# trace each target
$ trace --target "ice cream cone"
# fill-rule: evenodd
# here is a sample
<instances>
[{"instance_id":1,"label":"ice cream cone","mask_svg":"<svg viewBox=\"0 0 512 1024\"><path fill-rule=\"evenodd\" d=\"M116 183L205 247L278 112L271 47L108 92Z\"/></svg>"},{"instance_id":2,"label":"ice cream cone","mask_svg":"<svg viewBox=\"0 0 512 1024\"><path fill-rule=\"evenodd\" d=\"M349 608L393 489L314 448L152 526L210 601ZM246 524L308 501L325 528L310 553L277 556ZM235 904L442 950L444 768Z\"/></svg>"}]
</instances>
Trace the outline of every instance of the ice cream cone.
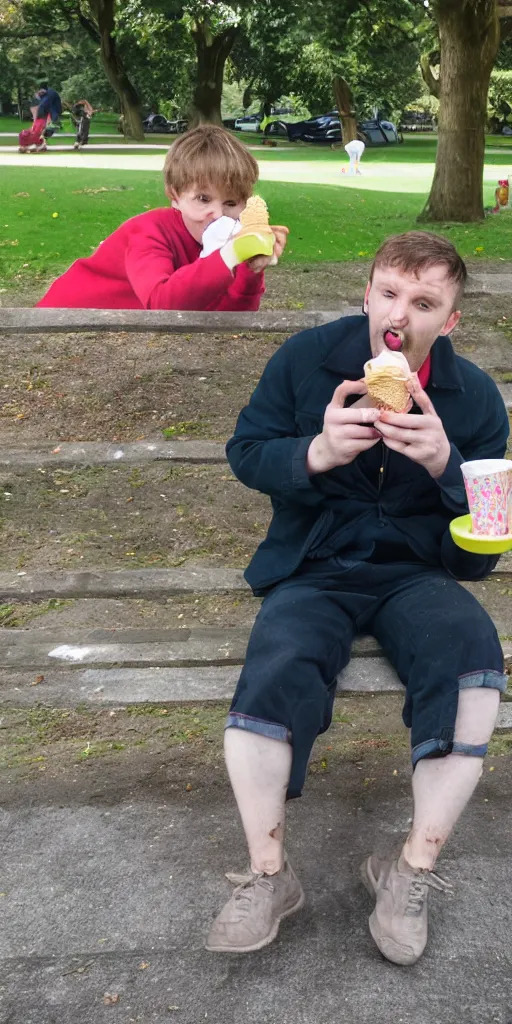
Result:
<instances>
[{"instance_id":1,"label":"ice cream cone","mask_svg":"<svg viewBox=\"0 0 512 1024\"><path fill-rule=\"evenodd\" d=\"M368 389L368 393L377 408L398 412L404 412L408 406L410 395L406 385L411 375L410 368L404 355L399 352L386 352L381 353L378 357L367 362L364 367L365 379Z\"/></svg>"},{"instance_id":2,"label":"ice cream cone","mask_svg":"<svg viewBox=\"0 0 512 1024\"><path fill-rule=\"evenodd\" d=\"M248 199L246 206L240 215L241 229L233 240L237 254L241 260L245 260L257 255L272 256L275 242L275 237L269 225L268 209L264 200L258 196L253 196Z\"/></svg>"}]
</instances>

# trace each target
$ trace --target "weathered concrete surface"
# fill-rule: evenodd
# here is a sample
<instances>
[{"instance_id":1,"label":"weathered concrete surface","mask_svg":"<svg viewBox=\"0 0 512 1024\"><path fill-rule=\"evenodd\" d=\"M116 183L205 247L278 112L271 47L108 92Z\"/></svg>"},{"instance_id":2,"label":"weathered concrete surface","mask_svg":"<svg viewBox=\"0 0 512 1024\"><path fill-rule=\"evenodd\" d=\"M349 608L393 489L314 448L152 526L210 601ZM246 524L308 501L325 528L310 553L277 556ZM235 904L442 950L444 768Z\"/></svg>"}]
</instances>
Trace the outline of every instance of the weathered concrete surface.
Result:
<instances>
[{"instance_id":1,"label":"weathered concrete surface","mask_svg":"<svg viewBox=\"0 0 512 1024\"><path fill-rule=\"evenodd\" d=\"M229 333L236 329L260 333L279 333L290 334L329 322L342 316L361 312L361 308L352 309L348 307L338 310L316 311L305 310L299 311L217 312L154 310L58 309L6 308L2 310L2 333L20 335L19 344L23 345L24 335L45 333L145 331L172 334L181 333L224 332ZM27 340L26 345L30 346L31 341Z\"/></svg>"},{"instance_id":2,"label":"weathered concrete surface","mask_svg":"<svg viewBox=\"0 0 512 1024\"><path fill-rule=\"evenodd\" d=\"M0 600L43 600L54 597L66 599L92 597L105 598L114 597L154 598L192 592L205 593L220 593L247 589L242 570L236 569L199 566L180 569L148 569L107 571L95 570L49 572L41 571L0 572ZM505 576L512 571L512 554L508 553L501 557L500 561L492 576Z\"/></svg>"},{"instance_id":3,"label":"weathered concrete surface","mask_svg":"<svg viewBox=\"0 0 512 1024\"><path fill-rule=\"evenodd\" d=\"M74 707L84 704L97 707L106 706L111 707L135 704L178 703L231 700L240 674L240 665L214 666L129 668L128 667L71 669L61 667L44 669L2 669L0 688L0 704L24 707L36 705L59 707ZM367 694L385 692L403 692L403 687L391 665L382 657L359 657L353 659L338 678L338 692ZM499 722L501 728L511 727L508 712L502 715Z\"/></svg>"},{"instance_id":4,"label":"weathered concrete surface","mask_svg":"<svg viewBox=\"0 0 512 1024\"><path fill-rule=\"evenodd\" d=\"M484 779L439 864L439 873L454 884L454 895L430 894L430 939L424 957L413 968L399 968L380 958L366 927L372 903L359 882L358 866L369 851L385 852L405 839L412 810L406 754L376 766L371 756L358 764L344 763L337 772L309 778L303 799L288 806L288 853L307 893L304 910L283 924L276 942L259 953L242 956L207 954L202 945L211 920L231 891L223 872L244 869L247 855L222 763L190 794L172 765L115 791L107 770L102 783L88 781L89 765L82 765L45 788L43 779L8 787L0 818L0 857L2 865L2 927L0 931L0 1019L3 1024L108 1024L119 1022L207 1024L433 1024L509 1024L512 1019L512 960L510 944L510 855L512 766L506 757ZM119 999L107 1006L105 993Z\"/></svg>"},{"instance_id":5,"label":"weathered concrete surface","mask_svg":"<svg viewBox=\"0 0 512 1024\"><path fill-rule=\"evenodd\" d=\"M190 592L209 593L248 589L241 570L202 567L198 568L155 570L151 569L107 571L97 570L70 572L22 572L0 573L0 598L5 600L18 599L39 600L54 597L140 597L144 596L161 597Z\"/></svg>"},{"instance_id":6,"label":"weathered concrete surface","mask_svg":"<svg viewBox=\"0 0 512 1024\"><path fill-rule=\"evenodd\" d=\"M0 467L29 468L42 466L99 465L114 463L142 464L147 462L164 461L187 463L225 463L225 447L223 443L208 441L177 441L167 442L156 439L152 441L146 441L119 443L79 442L56 442L43 448L34 448L3 450L0 455Z\"/></svg>"},{"instance_id":7,"label":"weathered concrete surface","mask_svg":"<svg viewBox=\"0 0 512 1024\"><path fill-rule=\"evenodd\" d=\"M0 632L0 668L13 668L17 667L46 669L60 665L73 666L98 666L109 667L116 665L139 667L150 666L156 667L198 665L241 664L245 658L249 631L238 629L197 628L192 630L153 630L105 631L82 631L62 633L7 629ZM380 656L382 652L379 643L370 636L356 637L352 649L352 656Z\"/></svg>"}]
</instances>

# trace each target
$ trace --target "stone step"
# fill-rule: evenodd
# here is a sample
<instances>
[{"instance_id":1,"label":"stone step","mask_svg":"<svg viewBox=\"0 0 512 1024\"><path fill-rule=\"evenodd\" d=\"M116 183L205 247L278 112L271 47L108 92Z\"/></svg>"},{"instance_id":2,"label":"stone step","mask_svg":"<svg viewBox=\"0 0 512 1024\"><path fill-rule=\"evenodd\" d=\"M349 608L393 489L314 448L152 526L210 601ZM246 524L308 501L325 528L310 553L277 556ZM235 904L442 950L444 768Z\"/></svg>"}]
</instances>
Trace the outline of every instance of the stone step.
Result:
<instances>
[{"instance_id":1,"label":"stone step","mask_svg":"<svg viewBox=\"0 0 512 1024\"><path fill-rule=\"evenodd\" d=\"M31 447L9 450L3 449L0 455L0 467L22 468L104 465L111 463L137 465L149 462L169 462L199 464L222 463L226 461L224 443L212 441L164 441L156 439L152 441L144 441L120 443L82 442L56 442L40 447Z\"/></svg>"},{"instance_id":2,"label":"stone step","mask_svg":"<svg viewBox=\"0 0 512 1024\"><path fill-rule=\"evenodd\" d=\"M40 705L59 707L74 707L85 704L96 707L110 707L143 704L161 704L228 701L232 698L240 672L240 666L196 666L192 667L138 668L89 668L76 670L50 667L45 673L35 674L26 669L3 670L0 688L0 703L22 707ZM359 657L353 659L338 678L337 692L340 696L346 693L368 694L375 693L403 693L403 687L390 664L382 657ZM498 728L512 728L511 705L504 701L501 706Z\"/></svg>"},{"instance_id":3,"label":"stone step","mask_svg":"<svg viewBox=\"0 0 512 1024\"><path fill-rule=\"evenodd\" d=\"M81 667L89 666L104 667L183 667L207 665L240 665L244 662L249 634L249 629L197 628L192 629L72 630L22 630L6 629L0 632L0 668L19 668L45 671L50 667L62 665ZM351 657L382 657L382 648L372 636L355 637Z\"/></svg>"},{"instance_id":4,"label":"stone step","mask_svg":"<svg viewBox=\"0 0 512 1024\"><path fill-rule=\"evenodd\" d=\"M140 465L153 462L165 462L191 464L220 464L226 462L224 442L186 440L169 442L156 439L152 441L140 441L119 443L101 442L51 442L43 447L30 447L15 449L3 449L0 455L0 467L9 468L14 470L26 468L84 466L107 465L111 463L119 464ZM512 412L512 384L498 385L508 410Z\"/></svg>"},{"instance_id":5,"label":"stone step","mask_svg":"<svg viewBox=\"0 0 512 1024\"><path fill-rule=\"evenodd\" d=\"M290 334L327 323L344 315L360 314L361 305L353 308L345 306L341 309L324 311L310 310L293 311L267 310L256 312L217 312L154 310L113 310L29 308L3 308L0 328L3 335L19 335L18 347L30 347L31 342L28 336L36 334L105 333L118 333L122 332L179 334L208 333L230 333L241 330L253 333L277 333Z\"/></svg>"},{"instance_id":6,"label":"stone step","mask_svg":"<svg viewBox=\"0 0 512 1024\"><path fill-rule=\"evenodd\" d=\"M141 569L105 571L98 569L75 571L16 571L0 573L0 601L38 601L52 599L95 598L167 598L174 594L199 593L222 593L244 591L248 589L241 569L222 567L197 566L188 568L158 569ZM502 556L498 565L488 579L493 580L502 577L506 584L512 571L512 552Z\"/></svg>"}]
</instances>

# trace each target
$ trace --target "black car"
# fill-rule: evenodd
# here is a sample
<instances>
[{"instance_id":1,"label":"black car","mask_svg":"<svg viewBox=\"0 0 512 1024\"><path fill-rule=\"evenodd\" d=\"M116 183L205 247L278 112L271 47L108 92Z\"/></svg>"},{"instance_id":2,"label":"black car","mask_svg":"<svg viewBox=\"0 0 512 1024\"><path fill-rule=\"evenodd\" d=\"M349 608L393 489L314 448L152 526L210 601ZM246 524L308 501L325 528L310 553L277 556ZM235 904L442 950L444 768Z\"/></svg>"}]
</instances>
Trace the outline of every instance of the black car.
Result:
<instances>
[{"instance_id":1,"label":"black car","mask_svg":"<svg viewBox=\"0 0 512 1024\"><path fill-rule=\"evenodd\" d=\"M332 111L326 114L293 123L278 121L272 122L266 126L264 134L268 136L275 136L286 138L292 142L300 141L312 143L327 144L342 144L342 132L340 119L337 111ZM372 120L358 123L358 136L369 146L387 145L401 141L395 127L391 122Z\"/></svg>"},{"instance_id":2,"label":"black car","mask_svg":"<svg viewBox=\"0 0 512 1024\"><path fill-rule=\"evenodd\" d=\"M164 134L179 134L187 130L188 124L187 120L184 119L168 120L164 115L152 113L147 116L143 121L143 129L145 133Z\"/></svg>"}]
</instances>

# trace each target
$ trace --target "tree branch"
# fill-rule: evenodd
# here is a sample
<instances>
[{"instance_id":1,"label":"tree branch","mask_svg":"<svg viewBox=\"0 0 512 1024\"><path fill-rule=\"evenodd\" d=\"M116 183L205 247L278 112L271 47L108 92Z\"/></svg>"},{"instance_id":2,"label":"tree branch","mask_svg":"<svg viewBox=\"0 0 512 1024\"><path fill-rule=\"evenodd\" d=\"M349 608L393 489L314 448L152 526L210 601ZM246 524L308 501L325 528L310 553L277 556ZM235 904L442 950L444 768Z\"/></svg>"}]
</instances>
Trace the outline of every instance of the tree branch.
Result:
<instances>
[{"instance_id":1,"label":"tree branch","mask_svg":"<svg viewBox=\"0 0 512 1024\"><path fill-rule=\"evenodd\" d=\"M440 89L439 77L437 79L433 73L430 61L430 54L422 54L420 58L420 67L422 76L431 94L439 99Z\"/></svg>"}]
</instances>

